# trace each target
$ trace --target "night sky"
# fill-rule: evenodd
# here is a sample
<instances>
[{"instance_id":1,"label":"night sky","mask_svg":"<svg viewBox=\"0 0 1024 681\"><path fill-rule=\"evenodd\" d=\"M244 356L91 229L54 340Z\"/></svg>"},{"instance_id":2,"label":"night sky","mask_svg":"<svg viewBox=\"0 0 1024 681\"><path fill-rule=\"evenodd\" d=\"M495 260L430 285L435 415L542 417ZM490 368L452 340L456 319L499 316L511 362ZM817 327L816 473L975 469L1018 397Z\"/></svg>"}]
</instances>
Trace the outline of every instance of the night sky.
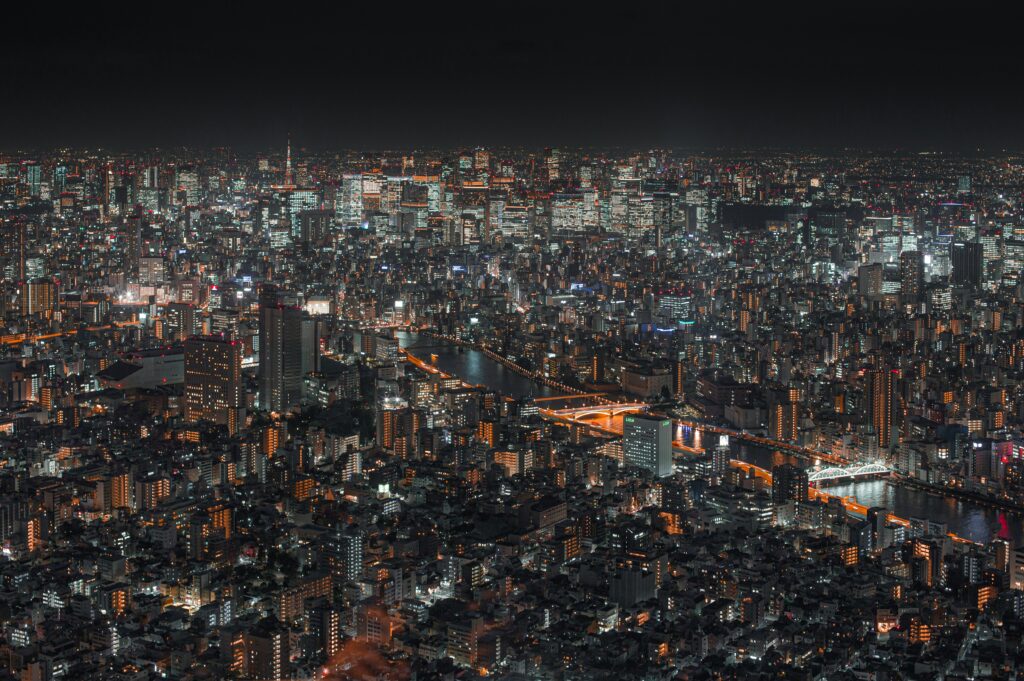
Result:
<instances>
[{"instance_id":1,"label":"night sky","mask_svg":"<svg viewBox=\"0 0 1024 681\"><path fill-rule=\"evenodd\" d=\"M46 13L5 7L0 130L0 149L101 145L114 148L184 145L261 149L278 145L290 130L297 146L319 149L428 148L479 145L718 148L748 147L996 150L1024 148L1020 59L1010 15L974 10L945 14L919 3L904 11L861 3L829 3L781 11L782 3L768 3L753 11L731 2L713 10L676 2L665 12L609 10L596 2L578 9L554 9L552 4L478 3L466 8L440 3L410 11L398 3L336 3L324 10L279 3L273 13L256 3L199 6L194 12L166 2L68 11L48 5Z\"/></svg>"}]
</instances>

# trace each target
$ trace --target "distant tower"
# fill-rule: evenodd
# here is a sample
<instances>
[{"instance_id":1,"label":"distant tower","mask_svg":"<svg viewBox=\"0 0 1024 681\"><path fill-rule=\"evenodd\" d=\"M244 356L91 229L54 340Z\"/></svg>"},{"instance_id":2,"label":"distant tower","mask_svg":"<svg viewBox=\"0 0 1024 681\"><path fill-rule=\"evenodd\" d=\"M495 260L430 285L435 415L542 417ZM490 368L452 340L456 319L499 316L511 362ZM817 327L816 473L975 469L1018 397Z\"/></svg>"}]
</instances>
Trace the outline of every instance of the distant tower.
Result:
<instances>
[{"instance_id":1,"label":"distant tower","mask_svg":"<svg viewBox=\"0 0 1024 681\"><path fill-rule=\"evenodd\" d=\"M290 134L289 134L287 143L286 162L284 181L284 185L287 187L294 187L290 145Z\"/></svg>"}]
</instances>

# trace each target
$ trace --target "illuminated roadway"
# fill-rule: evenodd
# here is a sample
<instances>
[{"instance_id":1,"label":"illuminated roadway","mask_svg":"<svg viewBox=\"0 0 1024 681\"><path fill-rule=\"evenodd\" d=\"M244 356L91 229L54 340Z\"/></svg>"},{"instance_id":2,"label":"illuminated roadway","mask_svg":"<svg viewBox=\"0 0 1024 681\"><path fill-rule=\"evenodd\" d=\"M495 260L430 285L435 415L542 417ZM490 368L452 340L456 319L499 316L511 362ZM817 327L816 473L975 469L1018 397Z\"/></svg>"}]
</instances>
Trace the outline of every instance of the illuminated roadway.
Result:
<instances>
[{"instance_id":1,"label":"illuminated roadway","mask_svg":"<svg viewBox=\"0 0 1024 681\"><path fill-rule=\"evenodd\" d=\"M648 405L640 403L607 403L607 404L565 409L539 409L540 414L549 419L571 424L578 424L609 434L622 435L622 415L628 413L640 413L647 410ZM675 432L679 432L680 427L693 429L706 433L722 435L768 448L782 451L818 462L824 462L837 466L846 466L852 462L844 458L791 443L772 439L737 430L696 422L674 419ZM691 453L699 453L702 449L689 446L677 438L674 442L675 449Z\"/></svg>"},{"instance_id":2,"label":"illuminated roadway","mask_svg":"<svg viewBox=\"0 0 1024 681\"><path fill-rule=\"evenodd\" d=\"M0 343L7 345L20 345L26 343L32 343L77 335L81 329L71 329L61 332L34 335L20 334L12 334L0 337ZM86 327L84 330L88 332L95 332L127 327L138 326L139 322L116 322L109 325Z\"/></svg>"},{"instance_id":3,"label":"illuminated roadway","mask_svg":"<svg viewBox=\"0 0 1024 681\"><path fill-rule=\"evenodd\" d=\"M623 433L623 414L645 412L648 405L640 403L612 403L604 399L605 404L569 409L552 409L542 408L538 410L542 417L561 423L582 425L590 430L612 436L621 437ZM849 464L844 458L827 455L817 451L729 429L679 420L675 420L675 428L682 426L696 429L698 439L700 431L724 434L768 447L773 447L811 458L829 462L838 465ZM869 508L852 497L839 497L809 486L808 491L810 498L824 500L837 499L848 512L865 518ZM763 468L738 460L731 460L729 465L743 470L761 479L770 487L772 479L771 473ZM444 378L457 378L401 349L405 359L426 372L439 375ZM675 451L693 454L703 454L703 449L689 446L677 438L673 443ZM890 513L886 516L892 522L907 527L910 521ZM952 540L964 543L974 543L952 533L948 533ZM583 397L583 395L571 395L560 398L568 400ZM459 380L464 385L471 385Z\"/></svg>"}]
</instances>

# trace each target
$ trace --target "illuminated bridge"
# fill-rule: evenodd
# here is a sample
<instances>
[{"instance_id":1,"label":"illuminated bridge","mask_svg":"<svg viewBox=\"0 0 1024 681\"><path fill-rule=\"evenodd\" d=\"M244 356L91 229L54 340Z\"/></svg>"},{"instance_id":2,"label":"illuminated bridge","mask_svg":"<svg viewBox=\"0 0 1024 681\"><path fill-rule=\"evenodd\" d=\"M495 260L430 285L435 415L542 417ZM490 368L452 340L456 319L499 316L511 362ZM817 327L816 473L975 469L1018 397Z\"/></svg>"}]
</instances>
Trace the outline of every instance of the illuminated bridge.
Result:
<instances>
[{"instance_id":1,"label":"illuminated bridge","mask_svg":"<svg viewBox=\"0 0 1024 681\"><path fill-rule=\"evenodd\" d=\"M647 410L648 405L641 403L610 403L586 407L555 410L548 410L552 414L565 417L572 420L596 416L611 417L626 413L635 413Z\"/></svg>"},{"instance_id":2,"label":"illuminated bridge","mask_svg":"<svg viewBox=\"0 0 1024 681\"><path fill-rule=\"evenodd\" d=\"M647 411L649 405L641 403L605 403L586 407L562 409L539 409L540 416L565 423L578 423L596 431L612 435L622 435L621 415L628 413L638 413ZM837 467L850 465L850 461L844 458L789 442L776 440L733 429L678 419L674 419L674 426L694 429L706 434L723 435L748 443L786 452L795 456L817 462L825 462ZM690 446L678 439L672 443L676 449L692 453L699 453L702 449L698 446Z\"/></svg>"},{"instance_id":3,"label":"illuminated bridge","mask_svg":"<svg viewBox=\"0 0 1024 681\"><path fill-rule=\"evenodd\" d=\"M886 466L878 462L865 464L840 467L833 466L816 470L809 475L808 481L812 484L865 477L887 475L892 471Z\"/></svg>"}]
</instances>

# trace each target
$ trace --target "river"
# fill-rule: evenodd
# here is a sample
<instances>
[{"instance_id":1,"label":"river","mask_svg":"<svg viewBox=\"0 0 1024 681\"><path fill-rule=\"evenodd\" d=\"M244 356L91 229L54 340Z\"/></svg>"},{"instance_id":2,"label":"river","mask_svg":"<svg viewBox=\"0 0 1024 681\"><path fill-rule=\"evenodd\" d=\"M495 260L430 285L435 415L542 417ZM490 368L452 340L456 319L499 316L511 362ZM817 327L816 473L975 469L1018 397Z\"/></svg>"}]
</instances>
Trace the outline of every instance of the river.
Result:
<instances>
[{"instance_id":1,"label":"river","mask_svg":"<svg viewBox=\"0 0 1024 681\"><path fill-rule=\"evenodd\" d=\"M1024 543L1024 518L980 507L967 502L936 496L923 491L894 484L884 480L875 479L828 487L826 491L839 496L850 497L867 506L881 506L904 518L922 518L946 524L949 531L976 542L986 542L997 536L1007 539L1016 547ZM476 350L465 348L461 353L458 347L430 337L413 333L397 332L397 337L402 347L410 350L422 359L429 360L431 354L437 354L436 366L472 384L482 384L514 398L548 396L560 394L512 371ZM777 455L766 449L732 441L733 456L770 470L772 466L788 461L801 465L808 463L790 456ZM692 438L693 434L683 436Z\"/></svg>"},{"instance_id":2,"label":"river","mask_svg":"<svg viewBox=\"0 0 1024 681\"><path fill-rule=\"evenodd\" d=\"M492 389L500 391L504 395L518 399L532 395L537 397L558 395L562 393L538 384L486 356L482 352L469 348L460 348L444 341L420 334L399 331L395 333L400 345L424 361L430 361L430 354L437 354L436 366L442 370L474 385L485 385Z\"/></svg>"},{"instance_id":3,"label":"river","mask_svg":"<svg viewBox=\"0 0 1024 681\"><path fill-rule=\"evenodd\" d=\"M842 497L853 497L859 503L869 507L884 507L902 518L919 518L945 523L949 531L969 540L985 543L998 536L1007 540L1015 547L1024 543L1024 517L986 508L967 502L935 495L919 489L907 487L882 479L867 479L840 485L830 485L821 489L831 494ZM803 466L809 465L807 461L786 455L782 455L760 447L735 442L731 442L733 457L770 470L775 465L787 462Z\"/></svg>"}]
</instances>

